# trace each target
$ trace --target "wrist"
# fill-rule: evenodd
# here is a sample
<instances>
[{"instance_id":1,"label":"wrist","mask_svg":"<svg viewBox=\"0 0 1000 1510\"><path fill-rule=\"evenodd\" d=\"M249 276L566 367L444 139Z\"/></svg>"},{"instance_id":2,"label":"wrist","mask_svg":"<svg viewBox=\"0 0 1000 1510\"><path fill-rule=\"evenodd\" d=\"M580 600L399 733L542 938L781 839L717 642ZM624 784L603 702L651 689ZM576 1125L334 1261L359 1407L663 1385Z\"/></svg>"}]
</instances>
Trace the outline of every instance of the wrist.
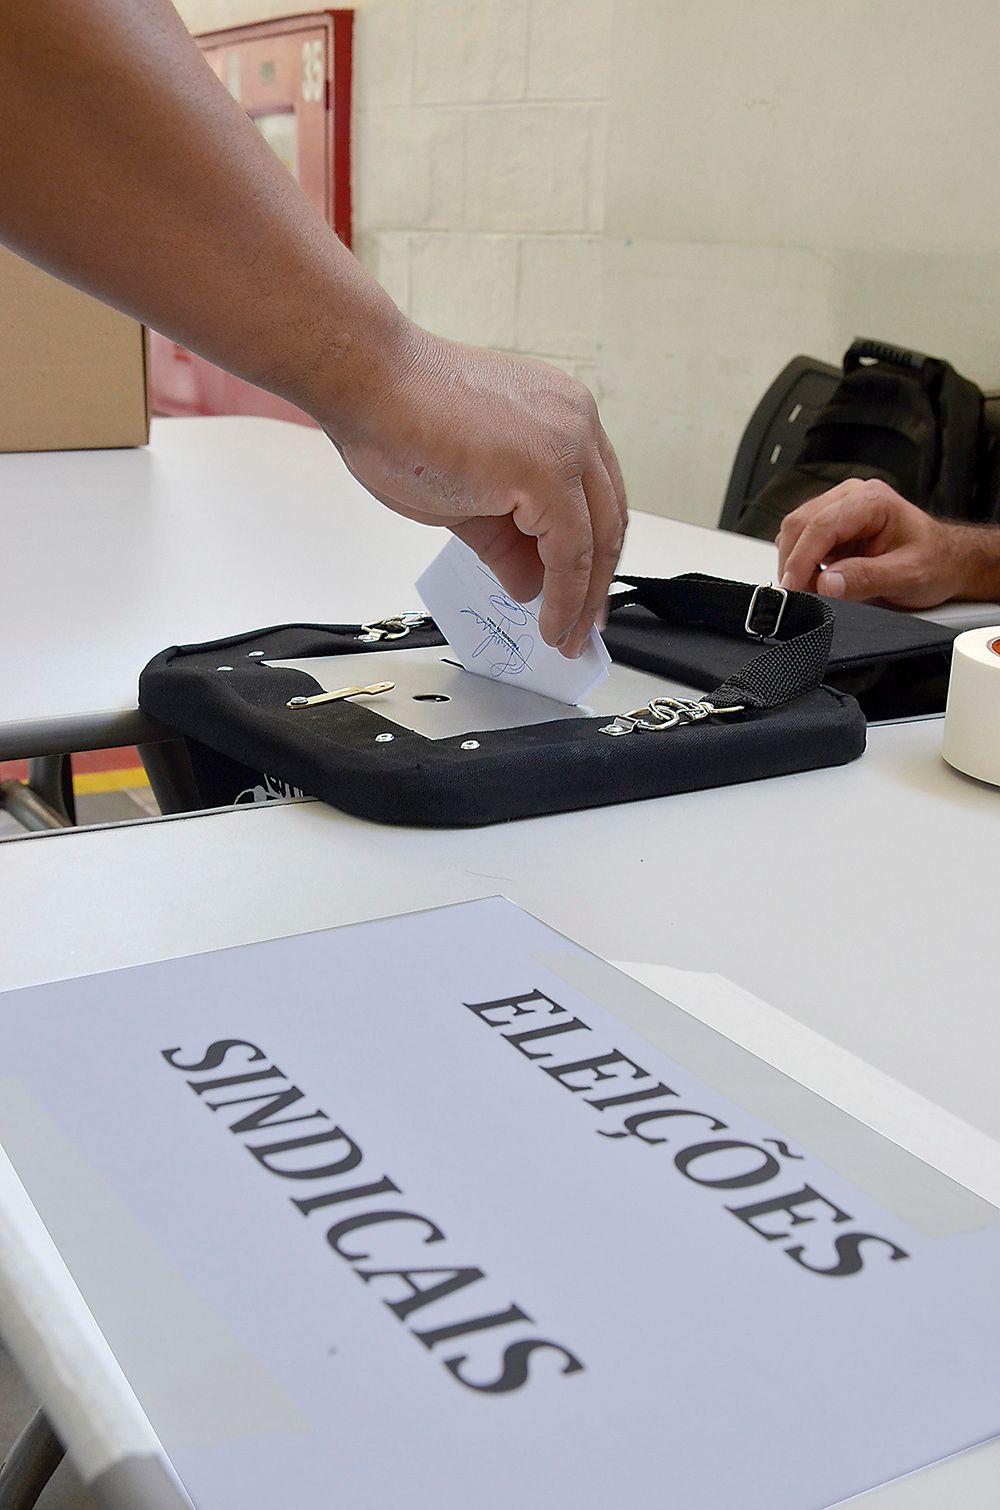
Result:
<instances>
[{"instance_id":1,"label":"wrist","mask_svg":"<svg viewBox=\"0 0 1000 1510\"><path fill-rule=\"evenodd\" d=\"M298 401L338 446L351 445L367 439L377 414L384 409L420 360L427 336L405 316L376 284L372 297L367 299L349 325L338 323L323 332L315 364L307 371L305 396Z\"/></svg>"},{"instance_id":2,"label":"wrist","mask_svg":"<svg viewBox=\"0 0 1000 1510\"><path fill-rule=\"evenodd\" d=\"M947 555L950 565L948 597L978 601L1000 599L1000 528L994 525L945 525L941 526L946 533Z\"/></svg>"}]
</instances>

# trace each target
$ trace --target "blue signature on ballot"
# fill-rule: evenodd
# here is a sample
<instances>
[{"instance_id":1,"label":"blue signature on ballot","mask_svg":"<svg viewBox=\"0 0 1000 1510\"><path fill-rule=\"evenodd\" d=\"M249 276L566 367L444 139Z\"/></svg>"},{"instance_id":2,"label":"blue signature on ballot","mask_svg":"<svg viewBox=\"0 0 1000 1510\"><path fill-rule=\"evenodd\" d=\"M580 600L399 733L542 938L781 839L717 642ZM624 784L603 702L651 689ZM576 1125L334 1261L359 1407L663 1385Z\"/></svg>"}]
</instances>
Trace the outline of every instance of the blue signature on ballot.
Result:
<instances>
[{"instance_id":1,"label":"blue signature on ballot","mask_svg":"<svg viewBox=\"0 0 1000 1510\"><path fill-rule=\"evenodd\" d=\"M489 595L488 604L491 613L484 613L471 606L461 610L461 614L470 616L482 631L482 638L471 654L474 659L488 652L498 653L490 665L490 674L496 678L517 676L531 670L531 658L535 644L534 634L527 631L536 623L535 616L523 605L517 603L506 594L492 573L480 566L479 570L489 578L496 591Z\"/></svg>"}]
</instances>

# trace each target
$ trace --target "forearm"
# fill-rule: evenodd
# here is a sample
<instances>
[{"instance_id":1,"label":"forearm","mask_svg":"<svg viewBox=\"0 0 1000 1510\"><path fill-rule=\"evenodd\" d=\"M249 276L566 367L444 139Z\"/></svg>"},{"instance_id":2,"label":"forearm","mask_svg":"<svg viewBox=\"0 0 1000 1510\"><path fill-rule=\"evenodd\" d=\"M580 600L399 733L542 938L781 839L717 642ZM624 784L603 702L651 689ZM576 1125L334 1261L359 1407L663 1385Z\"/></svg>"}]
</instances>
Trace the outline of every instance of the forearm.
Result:
<instances>
[{"instance_id":1,"label":"forearm","mask_svg":"<svg viewBox=\"0 0 1000 1510\"><path fill-rule=\"evenodd\" d=\"M411 329L391 301L344 248L208 67L166 0L4 0L0 20L0 238L36 262L237 373L292 400L320 419L336 437L380 399L387 373L407 360Z\"/></svg>"},{"instance_id":2,"label":"forearm","mask_svg":"<svg viewBox=\"0 0 1000 1510\"><path fill-rule=\"evenodd\" d=\"M0 0L0 240L218 363L300 405L319 421L338 444L347 467L376 498L410 519L451 528L473 548L506 589L525 601L543 587L542 636L570 657L580 652L603 605L622 544L627 512L621 473L590 393L564 373L508 355L455 345L417 330L347 252L209 69L167 0Z\"/></svg>"}]
</instances>

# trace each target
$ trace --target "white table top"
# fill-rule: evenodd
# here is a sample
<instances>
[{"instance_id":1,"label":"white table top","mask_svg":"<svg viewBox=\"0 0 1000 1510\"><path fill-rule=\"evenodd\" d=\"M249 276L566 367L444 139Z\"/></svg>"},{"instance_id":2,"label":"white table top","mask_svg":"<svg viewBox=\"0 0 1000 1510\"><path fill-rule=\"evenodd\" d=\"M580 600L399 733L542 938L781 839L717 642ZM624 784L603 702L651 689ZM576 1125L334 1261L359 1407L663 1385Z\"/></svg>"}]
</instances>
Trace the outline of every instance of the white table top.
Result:
<instances>
[{"instance_id":1,"label":"white table top","mask_svg":"<svg viewBox=\"0 0 1000 1510\"><path fill-rule=\"evenodd\" d=\"M1000 1139L1000 1102L994 1085L1000 1038L991 944L996 928L995 858L1000 851L1000 791L955 772L940 759L941 719L870 728L868 752L854 764L767 781L469 830L399 828L372 824L311 802L241 808L173 820L29 837L0 844L0 905L30 925L8 931L0 957L0 989L503 892L602 957L720 973Z\"/></svg>"},{"instance_id":2,"label":"white table top","mask_svg":"<svg viewBox=\"0 0 1000 1510\"><path fill-rule=\"evenodd\" d=\"M4 501L5 560L23 563L17 572L5 571L0 627L5 652L0 670L0 759L137 742L156 733L156 725L136 709L137 676L150 657L170 644L195 642L284 622L353 622L415 606L414 581L443 543L441 534L389 514L355 482L322 432L266 418L227 417L154 420L150 445L142 450L0 455L0 496ZM664 576L697 569L744 580L771 580L777 555L771 544L649 515L633 514L621 569ZM948 605L932 615L963 626L1000 621L996 605Z\"/></svg>"},{"instance_id":3,"label":"white table top","mask_svg":"<svg viewBox=\"0 0 1000 1510\"><path fill-rule=\"evenodd\" d=\"M0 494L4 499L5 560L24 562L19 572L5 571L0 617L4 654L0 672L0 759L135 742L150 734L152 723L136 710L137 676L150 657L170 644L194 642L284 622L354 622L418 606L412 583L444 543L442 534L390 514L356 483L323 433L258 417L156 420L146 450L0 455ZM774 550L769 545L649 516L634 517L624 563L637 572L702 570L765 576L773 570Z\"/></svg>"},{"instance_id":4,"label":"white table top","mask_svg":"<svg viewBox=\"0 0 1000 1510\"><path fill-rule=\"evenodd\" d=\"M1000 841L998 792L951 771L940 761L940 720L872 729L868 755L849 768L470 831L384 829L308 802L85 832L64 831L0 845L0 907L24 925L8 930L0 957L0 989L501 892L606 958L718 972L999 1139L994 1067L1000 1058L1000 1022L986 946L996 925L992 862ZM140 739L148 726L135 710L135 679L148 657L166 645L289 620L363 620L412 605L412 581L440 545L441 535L388 515L353 482L322 435L271 420L223 419L157 421L149 451L0 458L12 508L7 539L38 565L11 582L0 603L6 653L0 677L0 756L59 748L66 727L108 743ZM759 581L773 574L773 546L640 514L633 518L622 569L640 574L703 570ZM926 1510L948 1502L974 1510L995 1505L1000 1443L870 1496L878 1510ZM54 566L40 559L46 540L58 543Z\"/></svg>"},{"instance_id":5,"label":"white table top","mask_svg":"<svg viewBox=\"0 0 1000 1510\"><path fill-rule=\"evenodd\" d=\"M991 1135L1000 1138L994 1067L1000 1059L1000 1024L988 943L995 929L994 856L1000 843L1000 794L945 767L939 755L942 722L934 720L873 728L868 753L852 766L759 783L468 831L380 828L307 801L91 831L46 834L0 846L0 899L31 925L10 931L0 961L0 987L10 987L502 892L604 957L721 973ZM975 1510L995 1504L1000 1442L871 1495L874 1510L921 1510L951 1502Z\"/></svg>"}]
</instances>

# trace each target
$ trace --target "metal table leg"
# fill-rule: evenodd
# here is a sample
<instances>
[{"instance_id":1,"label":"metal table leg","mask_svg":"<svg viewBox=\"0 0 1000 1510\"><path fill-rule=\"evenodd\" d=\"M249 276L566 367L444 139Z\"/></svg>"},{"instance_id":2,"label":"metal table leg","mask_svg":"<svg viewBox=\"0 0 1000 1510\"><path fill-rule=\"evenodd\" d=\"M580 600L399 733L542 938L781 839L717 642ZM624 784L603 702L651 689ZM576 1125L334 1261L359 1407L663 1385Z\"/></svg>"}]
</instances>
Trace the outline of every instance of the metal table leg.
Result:
<instances>
[{"instance_id":1,"label":"metal table leg","mask_svg":"<svg viewBox=\"0 0 1000 1510\"><path fill-rule=\"evenodd\" d=\"M70 826L77 824L71 758L69 754L60 754L29 759L27 784L51 809L65 818Z\"/></svg>"},{"instance_id":2,"label":"metal table leg","mask_svg":"<svg viewBox=\"0 0 1000 1510\"><path fill-rule=\"evenodd\" d=\"M23 1430L0 1467L0 1510L32 1510L42 1492L64 1456L64 1450L42 1411L38 1411Z\"/></svg>"},{"instance_id":3,"label":"metal table leg","mask_svg":"<svg viewBox=\"0 0 1000 1510\"><path fill-rule=\"evenodd\" d=\"M34 831L70 827L76 822L71 763L68 754L35 758L28 760L28 782L9 780L0 782L0 808L4 808L26 829Z\"/></svg>"},{"instance_id":4,"label":"metal table leg","mask_svg":"<svg viewBox=\"0 0 1000 1510\"><path fill-rule=\"evenodd\" d=\"M203 806L193 772L186 742L181 738L138 745L138 752L161 812L167 814L195 811Z\"/></svg>"}]
</instances>

